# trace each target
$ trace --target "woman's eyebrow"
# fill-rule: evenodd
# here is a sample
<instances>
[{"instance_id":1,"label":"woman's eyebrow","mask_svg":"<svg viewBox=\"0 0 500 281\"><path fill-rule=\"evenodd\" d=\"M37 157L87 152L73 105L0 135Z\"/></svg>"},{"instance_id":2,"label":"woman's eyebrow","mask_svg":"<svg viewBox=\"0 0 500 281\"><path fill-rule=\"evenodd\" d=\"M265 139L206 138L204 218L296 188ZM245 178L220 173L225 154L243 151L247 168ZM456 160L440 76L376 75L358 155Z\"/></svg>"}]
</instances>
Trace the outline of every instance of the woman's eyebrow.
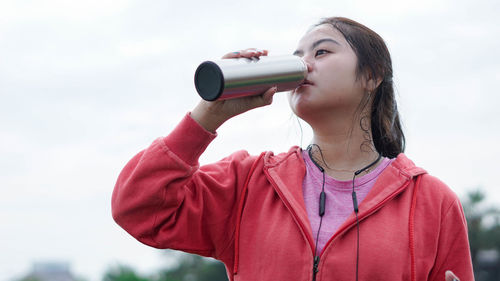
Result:
<instances>
[{"instance_id":1,"label":"woman's eyebrow","mask_svg":"<svg viewBox=\"0 0 500 281\"><path fill-rule=\"evenodd\" d=\"M331 42L336 44L340 46L341 46L341 44L335 40L330 38L323 38L325 39L320 39L316 41L312 44L310 49L312 50L319 45L324 42ZM297 50L292 54L295 55L299 55L303 54L303 51L299 50Z\"/></svg>"}]
</instances>

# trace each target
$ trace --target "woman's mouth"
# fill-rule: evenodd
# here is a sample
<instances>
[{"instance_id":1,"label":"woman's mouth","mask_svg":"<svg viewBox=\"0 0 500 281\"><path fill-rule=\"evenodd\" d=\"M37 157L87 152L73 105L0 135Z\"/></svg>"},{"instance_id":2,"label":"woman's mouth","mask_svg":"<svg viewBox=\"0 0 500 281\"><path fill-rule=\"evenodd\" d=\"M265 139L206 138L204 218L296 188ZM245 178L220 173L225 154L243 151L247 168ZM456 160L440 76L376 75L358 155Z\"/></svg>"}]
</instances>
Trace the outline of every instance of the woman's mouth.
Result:
<instances>
[{"instance_id":1,"label":"woman's mouth","mask_svg":"<svg viewBox=\"0 0 500 281\"><path fill-rule=\"evenodd\" d=\"M306 79L305 79L302 84L303 85L312 85L314 84L310 81Z\"/></svg>"},{"instance_id":2,"label":"woman's mouth","mask_svg":"<svg viewBox=\"0 0 500 281\"><path fill-rule=\"evenodd\" d=\"M314 85L312 82L306 79L306 80L303 81L298 87L310 86Z\"/></svg>"}]
</instances>

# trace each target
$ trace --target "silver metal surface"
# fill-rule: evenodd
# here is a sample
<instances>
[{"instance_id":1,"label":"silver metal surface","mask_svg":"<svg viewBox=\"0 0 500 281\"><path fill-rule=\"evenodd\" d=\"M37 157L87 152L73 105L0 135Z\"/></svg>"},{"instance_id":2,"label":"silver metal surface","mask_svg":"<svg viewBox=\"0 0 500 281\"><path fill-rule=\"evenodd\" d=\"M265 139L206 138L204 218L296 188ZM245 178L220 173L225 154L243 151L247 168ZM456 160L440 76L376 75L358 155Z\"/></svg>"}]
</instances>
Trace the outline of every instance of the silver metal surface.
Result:
<instances>
[{"instance_id":1,"label":"silver metal surface","mask_svg":"<svg viewBox=\"0 0 500 281\"><path fill-rule=\"evenodd\" d=\"M245 96L261 94L268 89L277 85L277 91L281 92L295 89L303 82L307 75L307 65L300 57L291 55L285 55L283 56L262 56L259 58L251 58L225 59L211 62L216 64L222 73L223 81L223 87L221 87L217 99L227 99ZM203 98L203 96L197 86L198 91ZM195 77L195 84L197 82Z\"/></svg>"}]
</instances>

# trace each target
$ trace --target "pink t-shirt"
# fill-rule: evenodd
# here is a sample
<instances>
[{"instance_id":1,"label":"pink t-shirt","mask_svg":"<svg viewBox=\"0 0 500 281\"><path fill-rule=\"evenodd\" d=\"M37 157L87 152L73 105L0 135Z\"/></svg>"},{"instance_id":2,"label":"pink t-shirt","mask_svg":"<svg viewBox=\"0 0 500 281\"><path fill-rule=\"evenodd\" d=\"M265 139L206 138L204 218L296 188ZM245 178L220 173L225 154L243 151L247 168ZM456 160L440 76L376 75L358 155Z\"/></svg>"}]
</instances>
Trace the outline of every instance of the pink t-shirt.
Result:
<instances>
[{"instance_id":1,"label":"pink t-shirt","mask_svg":"<svg viewBox=\"0 0 500 281\"><path fill-rule=\"evenodd\" d=\"M344 222L354 211L352 197L352 180L344 181L337 180L325 174L325 181L326 205L318 241L317 242L317 255L319 255L327 242ZM314 239L316 241L318 229L320 223L319 208L319 199L322 187L323 177L322 173L309 157L308 150L303 150L302 154L306 164L306 174L303 183L303 195L308 216L311 226ZM383 157L380 164L373 170L367 174L355 178L355 189L359 206L370 191L379 175L393 160L388 158Z\"/></svg>"}]
</instances>

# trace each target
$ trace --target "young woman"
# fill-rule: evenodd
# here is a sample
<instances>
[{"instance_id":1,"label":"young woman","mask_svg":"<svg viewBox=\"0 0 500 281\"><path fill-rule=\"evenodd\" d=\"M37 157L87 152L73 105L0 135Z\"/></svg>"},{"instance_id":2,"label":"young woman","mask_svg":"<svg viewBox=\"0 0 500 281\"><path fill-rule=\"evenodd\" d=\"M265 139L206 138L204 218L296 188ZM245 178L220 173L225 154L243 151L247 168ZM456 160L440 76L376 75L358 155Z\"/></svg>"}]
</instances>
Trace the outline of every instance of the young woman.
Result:
<instances>
[{"instance_id":1,"label":"young woman","mask_svg":"<svg viewBox=\"0 0 500 281\"><path fill-rule=\"evenodd\" d=\"M289 94L289 102L294 113L312 127L314 136L308 149L293 147L287 152L276 155L269 151L253 157L245 151L237 152L216 163L199 166L198 159L216 135L216 129L232 117L254 108L270 104L276 89L272 88L259 96L212 102L201 101L168 136L158 139L130 160L119 176L112 198L113 216L117 223L141 242L156 248L169 248L215 258L225 263L229 280L459 280L473 280L473 275L465 220L459 199L447 186L415 165L403 154L404 140L393 91L391 59L384 41L367 27L346 18L328 18L313 27L302 37L294 54L303 58L309 68L306 81ZM247 49L225 55L224 59L267 55L267 51Z\"/></svg>"}]
</instances>

